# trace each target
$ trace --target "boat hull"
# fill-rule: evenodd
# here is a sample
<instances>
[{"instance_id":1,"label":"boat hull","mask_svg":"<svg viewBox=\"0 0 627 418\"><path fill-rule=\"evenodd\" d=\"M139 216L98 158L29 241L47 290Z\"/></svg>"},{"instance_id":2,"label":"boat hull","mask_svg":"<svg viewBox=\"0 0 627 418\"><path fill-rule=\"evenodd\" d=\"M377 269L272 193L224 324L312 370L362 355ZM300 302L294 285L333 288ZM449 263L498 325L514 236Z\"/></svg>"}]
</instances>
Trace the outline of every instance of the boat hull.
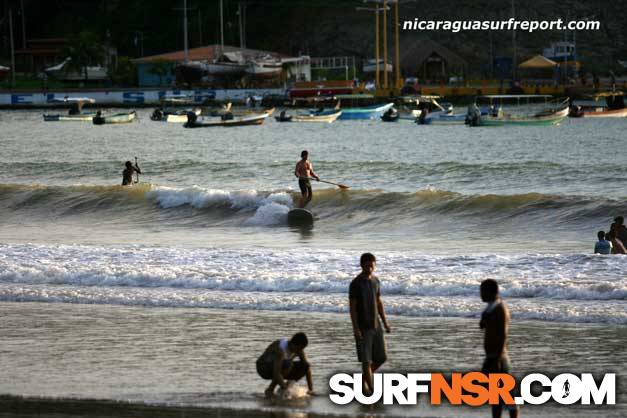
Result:
<instances>
[{"instance_id":1,"label":"boat hull","mask_svg":"<svg viewBox=\"0 0 627 418\"><path fill-rule=\"evenodd\" d=\"M265 120L272 114L266 111L265 113L233 118L234 119L223 119L222 117L210 118L204 118L200 120L190 121L185 123L184 127L189 128L227 127L233 127L242 126L259 125L263 124Z\"/></svg>"},{"instance_id":2,"label":"boat hull","mask_svg":"<svg viewBox=\"0 0 627 418\"><path fill-rule=\"evenodd\" d=\"M311 113L307 115L305 114L298 115L294 115L292 119L295 122L297 122L332 123L340 117L343 112L344 111L340 110L332 113L324 114L319 114Z\"/></svg>"},{"instance_id":3,"label":"boat hull","mask_svg":"<svg viewBox=\"0 0 627 418\"><path fill-rule=\"evenodd\" d=\"M90 114L70 115L60 115L56 114L54 115L44 114L43 117L44 121L50 122L63 121L86 122L91 122L96 114L94 113L88 113Z\"/></svg>"},{"instance_id":4,"label":"boat hull","mask_svg":"<svg viewBox=\"0 0 627 418\"><path fill-rule=\"evenodd\" d=\"M597 111L592 111L588 112L584 111L581 116L585 118L620 118L627 117L627 107L622 109L609 110Z\"/></svg>"},{"instance_id":5,"label":"boat hull","mask_svg":"<svg viewBox=\"0 0 627 418\"><path fill-rule=\"evenodd\" d=\"M387 103L389 104L372 106L361 108L343 108L339 120L377 120L395 104L392 103Z\"/></svg>"},{"instance_id":6,"label":"boat hull","mask_svg":"<svg viewBox=\"0 0 627 418\"><path fill-rule=\"evenodd\" d=\"M136 113L137 112L133 111L128 113L120 113L112 115L106 116L95 116L93 119L93 125L115 124L132 123L136 118Z\"/></svg>"},{"instance_id":7,"label":"boat hull","mask_svg":"<svg viewBox=\"0 0 627 418\"><path fill-rule=\"evenodd\" d=\"M560 115L548 116L533 118L535 117L527 118L513 118L509 119L488 117L482 117L477 126L505 126L509 125L520 126L532 126L555 125L560 123L566 116Z\"/></svg>"}]
</instances>

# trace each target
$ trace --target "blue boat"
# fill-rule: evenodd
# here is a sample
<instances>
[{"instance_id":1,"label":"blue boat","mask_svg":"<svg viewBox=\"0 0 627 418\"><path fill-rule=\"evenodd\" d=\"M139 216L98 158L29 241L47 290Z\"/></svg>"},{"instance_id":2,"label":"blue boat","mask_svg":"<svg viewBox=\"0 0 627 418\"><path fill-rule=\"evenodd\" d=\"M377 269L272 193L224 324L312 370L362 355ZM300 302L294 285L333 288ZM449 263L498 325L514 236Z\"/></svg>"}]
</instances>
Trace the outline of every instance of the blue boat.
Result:
<instances>
[{"instance_id":1,"label":"blue boat","mask_svg":"<svg viewBox=\"0 0 627 418\"><path fill-rule=\"evenodd\" d=\"M383 105L374 105L363 107L350 108L346 108L342 107L342 113L339 118L339 120L379 120L383 114L389 110L395 103L388 103Z\"/></svg>"}]
</instances>

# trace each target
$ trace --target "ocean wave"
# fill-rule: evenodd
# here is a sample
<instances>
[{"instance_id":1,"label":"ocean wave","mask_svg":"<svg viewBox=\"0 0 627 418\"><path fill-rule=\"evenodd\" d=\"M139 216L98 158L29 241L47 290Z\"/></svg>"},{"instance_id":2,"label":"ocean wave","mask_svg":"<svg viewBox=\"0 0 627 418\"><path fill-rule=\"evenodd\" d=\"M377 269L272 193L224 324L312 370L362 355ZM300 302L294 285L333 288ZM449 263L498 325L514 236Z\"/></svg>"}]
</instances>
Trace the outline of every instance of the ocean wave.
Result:
<instances>
[{"instance_id":1,"label":"ocean wave","mask_svg":"<svg viewBox=\"0 0 627 418\"><path fill-rule=\"evenodd\" d=\"M341 251L318 251L250 249L240 250L124 247L2 245L0 257L0 283L31 285L68 285L82 287L120 287L188 289L258 292L302 292L314 294L329 294L346 293L348 285L355 274L355 264L358 254ZM503 295L510 298L525 299L543 298L557 300L590 301L627 300L627 284L623 274L627 258L621 256L609 257L576 255L454 256L400 255L396 253L381 253L380 259L382 287L386 295L421 297L468 297L477 295L478 285L484 278L496 278L500 283Z\"/></svg>"},{"instance_id":2,"label":"ocean wave","mask_svg":"<svg viewBox=\"0 0 627 418\"><path fill-rule=\"evenodd\" d=\"M0 301L11 302L65 303L86 304L101 304L152 307L254 310L340 313L348 313L348 303L345 295L332 294L240 292L218 291L193 291L188 289L140 288L80 288L64 286L23 286L0 284ZM611 301L600 304L593 302L549 301L542 299L508 299L507 303L514 320L540 320L538 321L627 325L627 316L622 302ZM405 296L383 295L387 314L414 317L452 317L477 318L485 306L479 300L478 296L472 297L457 298L452 301L450 297L411 298Z\"/></svg>"},{"instance_id":3,"label":"ocean wave","mask_svg":"<svg viewBox=\"0 0 627 418\"><path fill-rule=\"evenodd\" d=\"M171 210L188 208L204 212L203 221L223 222L232 219L238 224L271 225L285 223L287 211L292 208L299 194L292 190L230 190L212 189L195 186L185 188L167 187L142 183L133 187L80 185L72 186L53 186L8 184L0 185L0 214L18 214L22 216L64 216L87 215L99 216L108 212L117 217L120 213L144 215L161 211L159 222L167 224L168 214L172 213L170 221L175 223L198 212L180 213ZM361 224L419 223L437 216L444 218L473 218L487 222L517 220L541 225L580 224L598 225L599 218L609 220L613 215L627 212L627 200L535 193L507 195L489 194L465 194L428 187L412 193L357 189L346 191L328 188L316 191L312 205L318 215L329 223L338 222L353 222ZM136 216L144 220L146 216Z\"/></svg>"}]
</instances>

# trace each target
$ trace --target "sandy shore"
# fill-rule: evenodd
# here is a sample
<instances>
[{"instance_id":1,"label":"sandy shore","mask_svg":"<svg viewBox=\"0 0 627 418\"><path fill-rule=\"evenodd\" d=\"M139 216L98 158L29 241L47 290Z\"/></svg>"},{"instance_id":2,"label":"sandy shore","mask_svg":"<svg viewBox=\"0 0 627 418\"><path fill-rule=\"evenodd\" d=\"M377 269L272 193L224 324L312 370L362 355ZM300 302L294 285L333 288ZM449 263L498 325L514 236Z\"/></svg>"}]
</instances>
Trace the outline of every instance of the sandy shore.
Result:
<instances>
[{"instance_id":1,"label":"sandy shore","mask_svg":"<svg viewBox=\"0 0 627 418\"><path fill-rule=\"evenodd\" d=\"M437 417L482 417L490 414L486 408L434 407L421 403L415 407L386 407L366 408L355 405L337 407L328 400L328 377L338 371L353 372L358 370L348 316L343 314L296 312L246 311L212 309L156 308L56 303L5 303L0 303L0 371L0 393L9 396L0 399L0 412L5 416L197 416L308 417L322 415L359 416L363 415ZM518 321L514 318L511 330L510 354L516 375L537 372L552 373L567 372L618 373L617 406L588 408L551 405L524 408L524 416L591 417L622 417L627 415L625 385L621 383L626 373L627 354L624 349L627 339L627 328L622 326L594 325ZM393 332L388 338L389 360L382 371L463 371L479 368L482 357L481 334L475 318L418 318L390 316ZM266 383L256 375L253 362L266 345L275 338L289 335L298 330L305 330L310 337L309 357L313 364L315 389L321 395L296 404L272 404L262 398Z\"/></svg>"}]
</instances>

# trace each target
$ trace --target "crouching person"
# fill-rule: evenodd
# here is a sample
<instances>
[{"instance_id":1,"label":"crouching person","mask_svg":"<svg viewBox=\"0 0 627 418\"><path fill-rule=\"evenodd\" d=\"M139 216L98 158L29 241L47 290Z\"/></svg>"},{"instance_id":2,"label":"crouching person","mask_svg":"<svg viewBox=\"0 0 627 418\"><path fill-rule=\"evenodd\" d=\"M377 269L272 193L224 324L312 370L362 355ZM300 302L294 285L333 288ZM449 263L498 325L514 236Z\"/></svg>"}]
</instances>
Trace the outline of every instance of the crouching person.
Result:
<instances>
[{"instance_id":1,"label":"crouching person","mask_svg":"<svg viewBox=\"0 0 627 418\"><path fill-rule=\"evenodd\" d=\"M257 359L256 366L258 374L264 379L271 380L271 383L265 391L265 396L270 399L273 396L276 385L285 390L290 383L300 380L304 376L306 376L309 394L313 394L313 384L311 368L304 351L308 344L307 336L304 333L300 332L294 335L290 340L284 339L277 340L270 344L261 356ZM294 359L298 356L298 360Z\"/></svg>"}]
</instances>

